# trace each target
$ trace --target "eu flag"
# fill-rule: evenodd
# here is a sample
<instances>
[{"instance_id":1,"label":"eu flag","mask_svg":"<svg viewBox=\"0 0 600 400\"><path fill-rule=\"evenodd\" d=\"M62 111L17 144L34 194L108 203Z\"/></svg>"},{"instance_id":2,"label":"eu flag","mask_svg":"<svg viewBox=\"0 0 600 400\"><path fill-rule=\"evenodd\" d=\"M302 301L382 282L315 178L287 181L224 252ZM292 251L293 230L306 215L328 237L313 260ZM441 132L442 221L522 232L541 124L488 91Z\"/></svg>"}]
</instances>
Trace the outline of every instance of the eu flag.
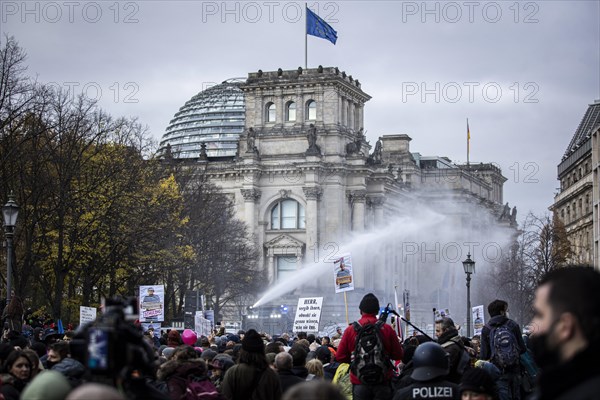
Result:
<instances>
[{"instance_id":1,"label":"eu flag","mask_svg":"<svg viewBox=\"0 0 600 400\"><path fill-rule=\"evenodd\" d=\"M326 22L316 14L310 10L311 9L306 8L306 34L326 39L333 43L335 46L337 39L337 32Z\"/></svg>"}]
</instances>

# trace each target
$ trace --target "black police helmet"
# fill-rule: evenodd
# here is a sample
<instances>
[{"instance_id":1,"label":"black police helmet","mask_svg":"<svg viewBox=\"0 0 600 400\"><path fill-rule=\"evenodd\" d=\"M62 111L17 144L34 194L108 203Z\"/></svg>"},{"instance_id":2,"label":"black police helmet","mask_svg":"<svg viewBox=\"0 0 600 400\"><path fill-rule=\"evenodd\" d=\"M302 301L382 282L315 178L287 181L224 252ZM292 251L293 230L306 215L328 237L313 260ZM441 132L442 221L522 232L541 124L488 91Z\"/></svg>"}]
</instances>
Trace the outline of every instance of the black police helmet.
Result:
<instances>
[{"instance_id":1,"label":"black police helmet","mask_svg":"<svg viewBox=\"0 0 600 400\"><path fill-rule=\"evenodd\" d=\"M448 353L439 344L432 342L427 342L418 346L412 358L414 369L411 375L412 378L417 381L428 381L448 374L450 361Z\"/></svg>"}]
</instances>

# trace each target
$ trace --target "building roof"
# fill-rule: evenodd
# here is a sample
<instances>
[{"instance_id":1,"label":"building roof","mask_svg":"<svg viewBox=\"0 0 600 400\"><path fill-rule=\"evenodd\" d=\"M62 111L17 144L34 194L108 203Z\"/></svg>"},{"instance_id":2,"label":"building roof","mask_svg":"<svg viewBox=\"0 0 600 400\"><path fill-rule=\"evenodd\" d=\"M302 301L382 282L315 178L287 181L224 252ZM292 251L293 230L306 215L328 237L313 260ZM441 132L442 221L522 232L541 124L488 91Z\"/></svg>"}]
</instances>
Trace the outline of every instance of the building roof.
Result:
<instances>
[{"instance_id":1,"label":"building roof","mask_svg":"<svg viewBox=\"0 0 600 400\"><path fill-rule=\"evenodd\" d=\"M591 137L591 133L600 125L600 100L596 100L594 103L589 105L587 110L570 142L562 159L563 162L580 147Z\"/></svg>"}]
</instances>

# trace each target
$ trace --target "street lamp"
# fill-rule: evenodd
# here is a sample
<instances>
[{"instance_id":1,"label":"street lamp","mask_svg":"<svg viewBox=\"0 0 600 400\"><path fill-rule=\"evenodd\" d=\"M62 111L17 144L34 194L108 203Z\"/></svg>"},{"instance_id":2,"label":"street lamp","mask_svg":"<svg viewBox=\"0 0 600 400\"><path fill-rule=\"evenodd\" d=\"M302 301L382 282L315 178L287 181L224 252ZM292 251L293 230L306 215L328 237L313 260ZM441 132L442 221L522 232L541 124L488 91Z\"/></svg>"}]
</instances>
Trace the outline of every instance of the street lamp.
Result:
<instances>
[{"instance_id":1,"label":"street lamp","mask_svg":"<svg viewBox=\"0 0 600 400\"><path fill-rule=\"evenodd\" d=\"M467 256L467 259L462 262L464 270L466 274L467 298L467 337L470 337L471 319L471 307L470 292L470 288L471 274L475 273L475 263L470 257L470 251Z\"/></svg>"},{"instance_id":2,"label":"street lamp","mask_svg":"<svg viewBox=\"0 0 600 400\"><path fill-rule=\"evenodd\" d=\"M7 304L11 301L11 283L13 252L13 237L19 210L19 206L14 202L14 196L11 191L8 201L2 208L7 248L7 278L6 276L7 284L7 295L6 293Z\"/></svg>"}]
</instances>

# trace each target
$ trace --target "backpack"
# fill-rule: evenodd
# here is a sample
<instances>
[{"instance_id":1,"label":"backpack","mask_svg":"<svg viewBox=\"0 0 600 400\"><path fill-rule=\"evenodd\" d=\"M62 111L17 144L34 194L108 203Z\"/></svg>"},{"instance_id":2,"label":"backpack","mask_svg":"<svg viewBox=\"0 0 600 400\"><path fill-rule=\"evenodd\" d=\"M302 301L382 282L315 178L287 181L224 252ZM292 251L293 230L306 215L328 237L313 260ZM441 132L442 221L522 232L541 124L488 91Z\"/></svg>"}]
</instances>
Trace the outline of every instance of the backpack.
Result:
<instances>
[{"instance_id":1,"label":"backpack","mask_svg":"<svg viewBox=\"0 0 600 400\"><path fill-rule=\"evenodd\" d=\"M338 386L338 387L342 393L348 400L352 400L353 395L352 394L352 384L350 380L350 373L349 375L350 365L347 363L341 363L338 367L334 376L332 383Z\"/></svg>"},{"instance_id":2,"label":"backpack","mask_svg":"<svg viewBox=\"0 0 600 400\"><path fill-rule=\"evenodd\" d=\"M456 344L462 351L456 368L456 372L462 376L466 370L470 367L471 361L471 357L467 350L465 349L464 345L458 336L452 338L443 344L441 345L444 349L452 345L452 344Z\"/></svg>"},{"instance_id":3,"label":"backpack","mask_svg":"<svg viewBox=\"0 0 600 400\"><path fill-rule=\"evenodd\" d=\"M491 360L498 366L501 368L511 367L519 363L520 357L516 338L511 328L506 323L497 327L491 328L490 335Z\"/></svg>"},{"instance_id":4,"label":"backpack","mask_svg":"<svg viewBox=\"0 0 600 400\"><path fill-rule=\"evenodd\" d=\"M383 383L387 374L391 367L391 363L389 359L385 354L381 334L381 327L384 321L378 321L374 324L367 324L362 326L356 322L352 324L357 333L355 349L352 355L352 361L350 367L352 372L363 384L370 385L374 385Z\"/></svg>"},{"instance_id":5,"label":"backpack","mask_svg":"<svg viewBox=\"0 0 600 400\"><path fill-rule=\"evenodd\" d=\"M187 400L223 400L224 398L218 391L212 382L208 379L196 380L191 377L188 377L187 382L186 393L184 399Z\"/></svg>"}]
</instances>

